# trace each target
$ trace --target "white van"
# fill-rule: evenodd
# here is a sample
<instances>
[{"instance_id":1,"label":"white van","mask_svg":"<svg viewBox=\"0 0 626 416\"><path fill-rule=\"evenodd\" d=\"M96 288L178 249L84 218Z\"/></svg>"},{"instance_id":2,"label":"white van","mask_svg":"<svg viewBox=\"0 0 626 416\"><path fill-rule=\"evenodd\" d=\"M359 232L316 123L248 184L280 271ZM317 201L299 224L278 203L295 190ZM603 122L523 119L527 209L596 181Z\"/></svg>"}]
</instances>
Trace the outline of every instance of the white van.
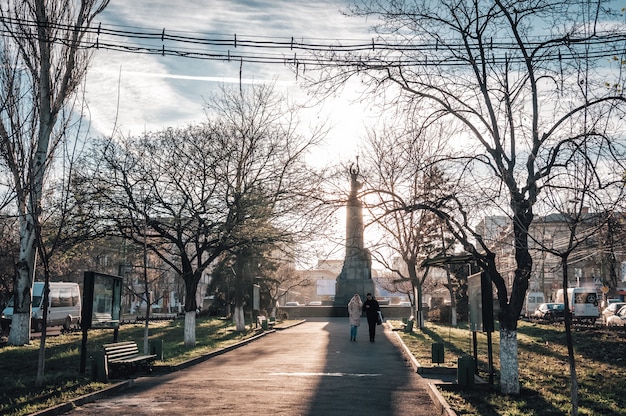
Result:
<instances>
[{"instance_id":1,"label":"white van","mask_svg":"<svg viewBox=\"0 0 626 416\"><path fill-rule=\"evenodd\" d=\"M587 322L593 324L600 315L598 304L598 302L601 297L594 288L575 287L577 288L567 288L568 303L572 316L572 320L579 322ZM563 289L558 289L556 296L556 303L564 303L564 294Z\"/></svg>"},{"instance_id":2,"label":"white van","mask_svg":"<svg viewBox=\"0 0 626 416\"><path fill-rule=\"evenodd\" d=\"M545 297L543 292L529 291L526 296L523 309L523 315L527 317L532 317L535 311L539 306L541 304L546 302Z\"/></svg>"},{"instance_id":3,"label":"white van","mask_svg":"<svg viewBox=\"0 0 626 416\"><path fill-rule=\"evenodd\" d=\"M47 326L58 326L62 325L64 329L68 329L79 324L81 313L81 302L80 289L78 283L62 282L50 282L49 305L47 319ZM34 282L32 290L32 329L38 333L43 329L43 311L42 307L43 299L44 282ZM2 328L9 328L13 313L13 299L11 298L8 305L2 312Z\"/></svg>"}]
</instances>

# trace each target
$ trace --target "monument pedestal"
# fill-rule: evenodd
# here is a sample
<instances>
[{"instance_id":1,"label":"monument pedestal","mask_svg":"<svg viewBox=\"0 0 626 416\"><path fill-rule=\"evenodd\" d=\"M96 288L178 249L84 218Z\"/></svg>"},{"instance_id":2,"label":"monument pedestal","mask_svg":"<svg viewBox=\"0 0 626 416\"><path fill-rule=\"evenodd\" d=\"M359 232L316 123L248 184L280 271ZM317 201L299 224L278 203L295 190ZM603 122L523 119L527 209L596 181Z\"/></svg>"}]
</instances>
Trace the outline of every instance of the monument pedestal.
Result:
<instances>
[{"instance_id":1,"label":"monument pedestal","mask_svg":"<svg viewBox=\"0 0 626 416\"><path fill-rule=\"evenodd\" d=\"M371 278L361 279L344 279L338 278L336 284L336 290L334 302L333 301L334 306L346 306L354 294L359 294L362 300L365 301L365 296L368 292L374 294L374 282Z\"/></svg>"}]
</instances>

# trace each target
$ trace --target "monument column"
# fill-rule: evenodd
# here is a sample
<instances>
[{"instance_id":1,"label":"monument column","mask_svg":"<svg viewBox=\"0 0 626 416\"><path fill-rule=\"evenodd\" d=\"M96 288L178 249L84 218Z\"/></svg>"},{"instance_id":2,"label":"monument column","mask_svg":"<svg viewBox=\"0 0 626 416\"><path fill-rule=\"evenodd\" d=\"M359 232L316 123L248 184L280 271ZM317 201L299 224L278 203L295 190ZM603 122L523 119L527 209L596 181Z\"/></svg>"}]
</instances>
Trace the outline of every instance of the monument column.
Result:
<instances>
[{"instance_id":1,"label":"monument column","mask_svg":"<svg viewBox=\"0 0 626 416\"><path fill-rule=\"evenodd\" d=\"M346 232L345 255L344 263L341 272L337 278L334 303L335 306L345 306L356 292L364 299L366 293L374 293L374 283L371 277L371 256L369 252L364 246L363 232L364 228L363 221L362 203L358 197L358 192L362 185L359 181L360 170L358 164L350 166L351 187L346 209Z\"/></svg>"}]
</instances>

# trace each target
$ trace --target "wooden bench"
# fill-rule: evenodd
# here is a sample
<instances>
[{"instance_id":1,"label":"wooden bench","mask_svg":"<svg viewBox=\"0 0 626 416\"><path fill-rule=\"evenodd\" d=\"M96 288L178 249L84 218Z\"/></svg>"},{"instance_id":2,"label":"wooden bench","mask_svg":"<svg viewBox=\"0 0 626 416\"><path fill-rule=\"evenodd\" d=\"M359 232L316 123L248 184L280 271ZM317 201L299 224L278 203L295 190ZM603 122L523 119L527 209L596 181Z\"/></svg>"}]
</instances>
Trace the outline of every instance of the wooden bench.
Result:
<instances>
[{"instance_id":1,"label":"wooden bench","mask_svg":"<svg viewBox=\"0 0 626 416\"><path fill-rule=\"evenodd\" d=\"M105 371L108 377L109 373L120 376L127 377L138 370L142 369L149 373L152 371L152 365L158 355L152 354L144 355L140 353L136 342L132 341L126 341L103 345L105 363L106 367Z\"/></svg>"}]
</instances>

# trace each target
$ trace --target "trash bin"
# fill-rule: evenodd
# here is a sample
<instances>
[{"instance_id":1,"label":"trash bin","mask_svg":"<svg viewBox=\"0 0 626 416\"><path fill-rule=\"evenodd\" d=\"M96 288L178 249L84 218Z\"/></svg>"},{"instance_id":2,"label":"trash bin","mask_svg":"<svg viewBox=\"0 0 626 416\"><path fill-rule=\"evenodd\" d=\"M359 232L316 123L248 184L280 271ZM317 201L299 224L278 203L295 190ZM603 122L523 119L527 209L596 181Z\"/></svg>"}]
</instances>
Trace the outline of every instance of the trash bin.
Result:
<instances>
[{"instance_id":1,"label":"trash bin","mask_svg":"<svg viewBox=\"0 0 626 416\"><path fill-rule=\"evenodd\" d=\"M97 352L93 355L91 364L92 374L92 380L101 382L106 383L109 381L108 376L108 372L107 363L103 352Z\"/></svg>"},{"instance_id":2,"label":"trash bin","mask_svg":"<svg viewBox=\"0 0 626 416\"><path fill-rule=\"evenodd\" d=\"M474 385L475 363L474 358L470 356L463 356L458 358L457 379L457 383L462 386L469 386Z\"/></svg>"},{"instance_id":3,"label":"trash bin","mask_svg":"<svg viewBox=\"0 0 626 416\"><path fill-rule=\"evenodd\" d=\"M413 332L414 320L410 319L412 320L408 320L404 328L404 331L407 333Z\"/></svg>"},{"instance_id":4,"label":"trash bin","mask_svg":"<svg viewBox=\"0 0 626 416\"><path fill-rule=\"evenodd\" d=\"M265 319L261 321L261 326L263 330L268 330L268 321L269 320Z\"/></svg>"},{"instance_id":5,"label":"trash bin","mask_svg":"<svg viewBox=\"0 0 626 416\"><path fill-rule=\"evenodd\" d=\"M432 362L435 363L440 364L444 362L444 345L441 343L433 343L432 346Z\"/></svg>"},{"instance_id":6,"label":"trash bin","mask_svg":"<svg viewBox=\"0 0 626 416\"><path fill-rule=\"evenodd\" d=\"M152 340L154 341L150 341L150 354L155 354L157 360L163 360L163 340Z\"/></svg>"}]
</instances>

